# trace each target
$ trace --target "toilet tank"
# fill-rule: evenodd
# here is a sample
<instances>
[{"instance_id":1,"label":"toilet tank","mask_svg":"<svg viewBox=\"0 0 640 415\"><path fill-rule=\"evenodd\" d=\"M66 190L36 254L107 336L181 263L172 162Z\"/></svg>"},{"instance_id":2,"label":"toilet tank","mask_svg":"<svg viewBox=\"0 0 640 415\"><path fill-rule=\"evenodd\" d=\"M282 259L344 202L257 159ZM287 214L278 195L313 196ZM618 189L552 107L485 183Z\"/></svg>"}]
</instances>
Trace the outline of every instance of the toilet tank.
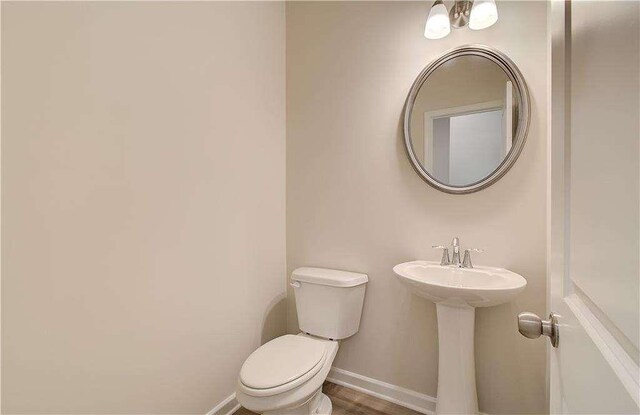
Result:
<instances>
[{"instance_id":1,"label":"toilet tank","mask_svg":"<svg viewBox=\"0 0 640 415\"><path fill-rule=\"evenodd\" d=\"M366 284L368 280L367 275L358 273L328 269L303 267L294 270L291 277L291 284L294 288L295 298L299 327L301 331L312 335L334 340L347 338L356 333L359 329Z\"/></svg>"}]
</instances>

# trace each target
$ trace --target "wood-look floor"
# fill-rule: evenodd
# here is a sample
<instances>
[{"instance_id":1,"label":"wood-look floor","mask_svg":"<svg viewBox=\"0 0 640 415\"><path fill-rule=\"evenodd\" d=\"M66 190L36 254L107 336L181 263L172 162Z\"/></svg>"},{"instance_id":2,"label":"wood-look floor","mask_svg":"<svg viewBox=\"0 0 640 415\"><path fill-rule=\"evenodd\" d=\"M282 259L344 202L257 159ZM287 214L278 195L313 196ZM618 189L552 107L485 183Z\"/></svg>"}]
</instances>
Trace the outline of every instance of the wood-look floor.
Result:
<instances>
[{"instance_id":1,"label":"wood-look floor","mask_svg":"<svg viewBox=\"0 0 640 415\"><path fill-rule=\"evenodd\" d=\"M325 382L323 386L323 392L331 399L333 407L333 411L332 415L420 415L418 412L354 390L328 382ZM241 407L234 415L255 415L254 413Z\"/></svg>"}]
</instances>

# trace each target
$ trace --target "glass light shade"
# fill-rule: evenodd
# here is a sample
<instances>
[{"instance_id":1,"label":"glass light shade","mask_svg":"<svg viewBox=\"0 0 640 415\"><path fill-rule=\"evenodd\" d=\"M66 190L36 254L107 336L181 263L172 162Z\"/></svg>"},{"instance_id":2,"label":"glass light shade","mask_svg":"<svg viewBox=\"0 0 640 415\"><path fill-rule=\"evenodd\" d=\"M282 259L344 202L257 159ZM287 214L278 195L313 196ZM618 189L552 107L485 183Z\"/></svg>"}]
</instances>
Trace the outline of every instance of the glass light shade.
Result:
<instances>
[{"instance_id":1,"label":"glass light shade","mask_svg":"<svg viewBox=\"0 0 640 415\"><path fill-rule=\"evenodd\" d=\"M446 7L441 1L437 1L431 8L425 26L424 36L429 39L439 39L448 35L451 29L450 26L449 15Z\"/></svg>"},{"instance_id":2,"label":"glass light shade","mask_svg":"<svg viewBox=\"0 0 640 415\"><path fill-rule=\"evenodd\" d=\"M497 7L494 0L475 0L472 7L469 22L469 28L473 30L479 30L487 28L496 23L498 19Z\"/></svg>"}]
</instances>

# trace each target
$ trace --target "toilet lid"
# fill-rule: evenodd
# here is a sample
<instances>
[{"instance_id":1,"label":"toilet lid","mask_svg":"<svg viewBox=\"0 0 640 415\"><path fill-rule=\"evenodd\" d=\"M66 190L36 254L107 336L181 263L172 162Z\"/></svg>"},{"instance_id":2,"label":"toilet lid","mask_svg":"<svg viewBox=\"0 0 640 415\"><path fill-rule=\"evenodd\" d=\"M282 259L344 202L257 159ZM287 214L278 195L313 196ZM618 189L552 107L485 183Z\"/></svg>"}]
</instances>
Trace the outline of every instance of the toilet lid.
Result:
<instances>
[{"instance_id":1,"label":"toilet lid","mask_svg":"<svg viewBox=\"0 0 640 415\"><path fill-rule=\"evenodd\" d=\"M265 344L252 353L247 359L240 370L240 379L243 384L253 389L267 389L277 387L293 381L315 368L324 358L326 352L325 343L301 335L284 335Z\"/></svg>"}]
</instances>

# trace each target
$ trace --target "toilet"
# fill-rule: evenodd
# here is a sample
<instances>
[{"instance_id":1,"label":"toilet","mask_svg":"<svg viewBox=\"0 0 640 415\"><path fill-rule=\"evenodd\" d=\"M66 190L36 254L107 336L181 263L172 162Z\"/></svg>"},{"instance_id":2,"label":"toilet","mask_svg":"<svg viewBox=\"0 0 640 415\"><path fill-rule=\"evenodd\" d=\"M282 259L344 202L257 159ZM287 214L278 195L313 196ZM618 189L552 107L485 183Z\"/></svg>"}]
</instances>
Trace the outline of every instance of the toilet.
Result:
<instances>
[{"instance_id":1,"label":"toilet","mask_svg":"<svg viewBox=\"0 0 640 415\"><path fill-rule=\"evenodd\" d=\"M322 391L322 385L328 375L339 346L339 341L355 334L359 329L365 290L368 277L364 274L328 269L303 267L293 271L290 284L294 290L300 334L281 336L261 346L248 357L241 368L236 389L236 398L242 406L254 412L270 415L303 415L312 414L327 415L332 413L331 401Z\"/></svg>"}]
</instances>

